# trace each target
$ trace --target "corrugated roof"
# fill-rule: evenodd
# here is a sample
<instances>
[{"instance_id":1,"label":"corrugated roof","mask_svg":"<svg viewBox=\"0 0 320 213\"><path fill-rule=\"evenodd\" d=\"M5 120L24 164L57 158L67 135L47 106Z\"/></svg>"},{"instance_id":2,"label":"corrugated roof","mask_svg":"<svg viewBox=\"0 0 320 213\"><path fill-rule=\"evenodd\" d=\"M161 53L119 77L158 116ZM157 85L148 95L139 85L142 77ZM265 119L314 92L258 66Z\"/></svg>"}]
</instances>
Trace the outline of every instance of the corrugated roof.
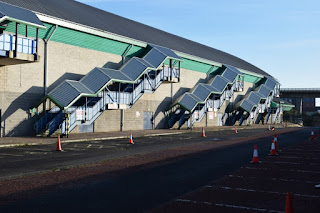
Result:
<instances>
[{"instance_id":1,"label":"corrugated roof","mask_svg":"<svg viewBox=\"0 0 320 213\"><path fill-rule=\"evenodd\" d=\"M43 24L36 15L32 12L28 10L20 8L20 7L13 6L9 4L1 2L0 3L0 18L7 16L12 18L17 19L21 21L25 21L31 23L41 26L43 26Z\"/></svg>"},{"instance_id":2,"label":"corrugated roof","mask_svg":"<svg viewBox=\"0 0 320 213\"><path fill-rule=\"evenodd\" d=\"M55 17L88 26L127 37L153 44L159 45L178 51L206 59L233 66L260 74L270 76L268 74L259 68L239 58L227 53L204 45L166 32L143 24L117 15L101 10L73 0L0 0L1 1L5 2Z\"/></svg>"}]
</instances>

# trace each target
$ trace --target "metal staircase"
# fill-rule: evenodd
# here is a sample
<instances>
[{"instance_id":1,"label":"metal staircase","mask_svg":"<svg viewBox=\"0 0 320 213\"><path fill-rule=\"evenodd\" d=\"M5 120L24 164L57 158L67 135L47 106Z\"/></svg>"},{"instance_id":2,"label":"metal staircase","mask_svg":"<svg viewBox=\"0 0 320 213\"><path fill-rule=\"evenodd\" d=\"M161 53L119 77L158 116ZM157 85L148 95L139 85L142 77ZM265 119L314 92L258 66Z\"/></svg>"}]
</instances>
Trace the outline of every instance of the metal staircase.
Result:
<instances>
[{"instance_id":1,"label":"metal staircase","mask_svg":"<svg viewBox=\"0 0 320 213\"><path fill-rule=\"evenodd\" d=\"M46 96L41 100L37 107L48 100L55 104L53 113L51 108L46 114L35 123L35 131L37 135L44 132L49 136L57 132L68 135L76 126L83 124L91 124L106 110L127 109L131 108L139 99L145 93L152 93L164 82L176 83L180 81L180 64L181 58L170 49L155 45L148 45L151 47L149 52L142 58L133 57L118 70L103 68L95 68L79 81L66 80L56 87Z\"/></svg>"},{"instance_id":2,"label":"metal staircase","mask_svg":"<svg viewBox=\"0 0 320 213\"><path fill-rule=\"evenodd\" d=\"M185 93L176 100L165 113L166 113L169 128L173 127L178 120L179 122L178 128L181 128L186 121L188 124L188 128L191 128L195 122L200 122L204 117L208 111L216 111L220 110L224 103L229 100L233 96L235 91L243 91L243 74L238 70L232 66L224 65L223 68L224 69L221 75L217 75L210 79L207 84L201 83L198 84L192 89L188 92Z\"/></svg>"},{"instance_id":3,"label":"metal staircase","mask_svg":"<svg viewBox=\"0 0 320 213\"><path fill-rule=\"evenodd\" d=\"M267 78L263 80L264 82L253 91L252 91L246 95L245 96L242 100L237 103L235 108L237 109L246 111L248 114L241 116L241 120L238 125L242 125L244 119L247 119L247 124L250 124L251 122L255 123L259 123L266 111L270 108L271 102L277 92L277 90L278 82L274 79L270 77L265 77ZM236 120L235 119L233 124L235 124Z\"/></svg>"}]
</instances>

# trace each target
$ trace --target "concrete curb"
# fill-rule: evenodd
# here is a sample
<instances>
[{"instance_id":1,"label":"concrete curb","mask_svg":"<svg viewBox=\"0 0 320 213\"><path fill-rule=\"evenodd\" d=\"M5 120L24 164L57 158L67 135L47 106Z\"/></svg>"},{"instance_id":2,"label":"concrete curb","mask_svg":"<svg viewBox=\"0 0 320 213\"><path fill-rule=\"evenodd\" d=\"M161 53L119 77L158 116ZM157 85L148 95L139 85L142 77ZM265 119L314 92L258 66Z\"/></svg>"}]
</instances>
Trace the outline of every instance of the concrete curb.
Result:
<instances>
[{"instance_id":1,"label":"concrete curb","mask_svg":"<svg viewBox=\"0 0 320 213\"><path fill-rule=\"evenodd\" d=\"M120 139L129 138L129 134L128 136L119 136L96 138L88 138L64 140L63 139L62 143L72 143L81 142L96 141L107 140ZM33 146L47 144L54 144L57 142L50 141L46 142L40 141L42 142L30 143L25 143L5 144L0 144L0 148L4 148L20 146ZM149 137L160 136L173 135L189 133L189 131L184 131L186 132L180 131L182 132L175 132L157 133L149 134L138 136L136 137ZM209 127L205 128L207 132L214 131L224 131L233 130L235 126L230 126L230 128L215 128L213 129ZM248 129L259 129L262 127L237 127L237 130ZM197 130L191 130L191 132L201 132L201 129ZM279 128L277 129L283 129L281 128L277 127Z\"/></svg>"},{"instance_id":2,"label":"concrete curb","mask_svg":"<svg viewBox=\"0 0 320 213\"><path fill-rule=\"evenodd\" d=\"M88 138L69 140L64 140L61 142L66 143L85 142L90 141L95 141L119 139L129 138L131 136L115 136L113 137L95 138ZM30 143L20 144L6 144L0 145L0 148L10 147L23 146L32 146L46 144L53 144L57 142L53 142L49 141L51 142ZM182 134L185 132L175 132L173 133L157 133L138 136L136 137L151 137L160 136L173 135Z\"/></svg>"}]
</instances>

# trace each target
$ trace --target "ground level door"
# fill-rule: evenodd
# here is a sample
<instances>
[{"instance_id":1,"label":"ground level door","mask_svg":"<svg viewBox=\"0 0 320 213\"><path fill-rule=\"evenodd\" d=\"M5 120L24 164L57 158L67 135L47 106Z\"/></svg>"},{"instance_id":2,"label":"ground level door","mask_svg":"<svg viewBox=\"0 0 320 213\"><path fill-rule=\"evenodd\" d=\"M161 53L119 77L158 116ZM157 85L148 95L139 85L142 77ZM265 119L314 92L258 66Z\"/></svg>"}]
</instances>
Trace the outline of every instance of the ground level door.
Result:
<instances>
[{"instance_id":1,"label":"ground level door","mask_svg":"<svg viewBox=\"0 0 320 213\"><path fill-rule=\"evenodd\" d=\"M144 112L144 129L146 130L153 129L153 117L152 112Z\"/></svg>"}]
</instances>

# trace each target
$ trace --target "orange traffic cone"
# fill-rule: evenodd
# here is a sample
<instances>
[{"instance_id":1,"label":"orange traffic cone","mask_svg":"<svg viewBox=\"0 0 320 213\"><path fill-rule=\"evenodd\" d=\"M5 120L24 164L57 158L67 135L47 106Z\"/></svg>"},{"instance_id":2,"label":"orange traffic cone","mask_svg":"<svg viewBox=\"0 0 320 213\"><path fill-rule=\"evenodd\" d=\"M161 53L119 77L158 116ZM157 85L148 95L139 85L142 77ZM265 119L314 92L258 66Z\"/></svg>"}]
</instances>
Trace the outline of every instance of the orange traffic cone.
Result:
<instances>
[{"instance_id":1,"label":"orange traffic cone","mask_svg":"<svg viewBox=\"0 0 320 213\"><path fill-rule=\"evenodd\" d=\"M205 135L205 131L203 127L202 130L201 137L207 137Z\"/></svg>"},{"instance_id":2,"label":"orange traffic cone","mask_svg":"<svg viewBox=\"0 0 320 213\"><path fill-rule=\"evenodd\" d=\"M132 133L130 133L129 145L130 144L134 144L133 139Z\"/></svg>"},{"instance_id":3,"label":"orange traffic cone","mask_svg":"<svg viewBox=\"0 0 320 213\"><path fill-rule=\"evenodd\" d=\"M275 149L277 153L279 150L278 144L277 141L277 137L275 133L274 138L273 140L275 144Z\"/></svg>"},{"instance_id":4,"label":"orange traffic cone","mask_svg":"<svg viewBox=\"0 0 320 213\"><path fill-rule=\"evenodd\" d=\"M285 213L294 213L293 205L292 200L292 196L290 192L287 192L286 199L285 209Z\"/></svg>"},{"instance_id":5,"label":"orange traffic cone","mask_svg":"<svg viewBox=\"0 0 320 213\"><path fill-rule=\"evenodd\" d=\"M60 135L58 135L57 143L56 150L57 151L62 151L60 137Z\"/></svg>"},{"instance_id":6,"label":"orange traffic cone","mask_svg":"<svg viewBox=\"0 0 320 213\"><path fill-rule=\"evenodd\" d=\"M258 158L258 153L257 146L255 143L254 148L253 157L251 163L261 163Z\"/></svg>"},{"instance_id":7,"label":"orange traffic cone","mask_svg":"<svg viewBox=\"0 0 320 213\"><path fill-rule=\"evenodd\" d=\"M272 140L271 150L269 156L276 156L277 154L276 153L274 140Z\"/></svg>"},{"instance_id":8,"label":"orange traffic cone","mask_svg":"<svg viewBox=\"0 0 320 213\"><path fill-rule=\"evenodd\" d=\"M238 133L236 126L234 130L236 134L237 133Z\"/></svg>"},{"instance_id":9,"label":"orange traffic cone","mask_svg":"<svg viewBox=\"0 0 320 213\"><path fill-rule=\"evenodd\" d=\"M314 140L314 132L312 128L311 135L311 140Z\"/></svg>"}]
</instances>

